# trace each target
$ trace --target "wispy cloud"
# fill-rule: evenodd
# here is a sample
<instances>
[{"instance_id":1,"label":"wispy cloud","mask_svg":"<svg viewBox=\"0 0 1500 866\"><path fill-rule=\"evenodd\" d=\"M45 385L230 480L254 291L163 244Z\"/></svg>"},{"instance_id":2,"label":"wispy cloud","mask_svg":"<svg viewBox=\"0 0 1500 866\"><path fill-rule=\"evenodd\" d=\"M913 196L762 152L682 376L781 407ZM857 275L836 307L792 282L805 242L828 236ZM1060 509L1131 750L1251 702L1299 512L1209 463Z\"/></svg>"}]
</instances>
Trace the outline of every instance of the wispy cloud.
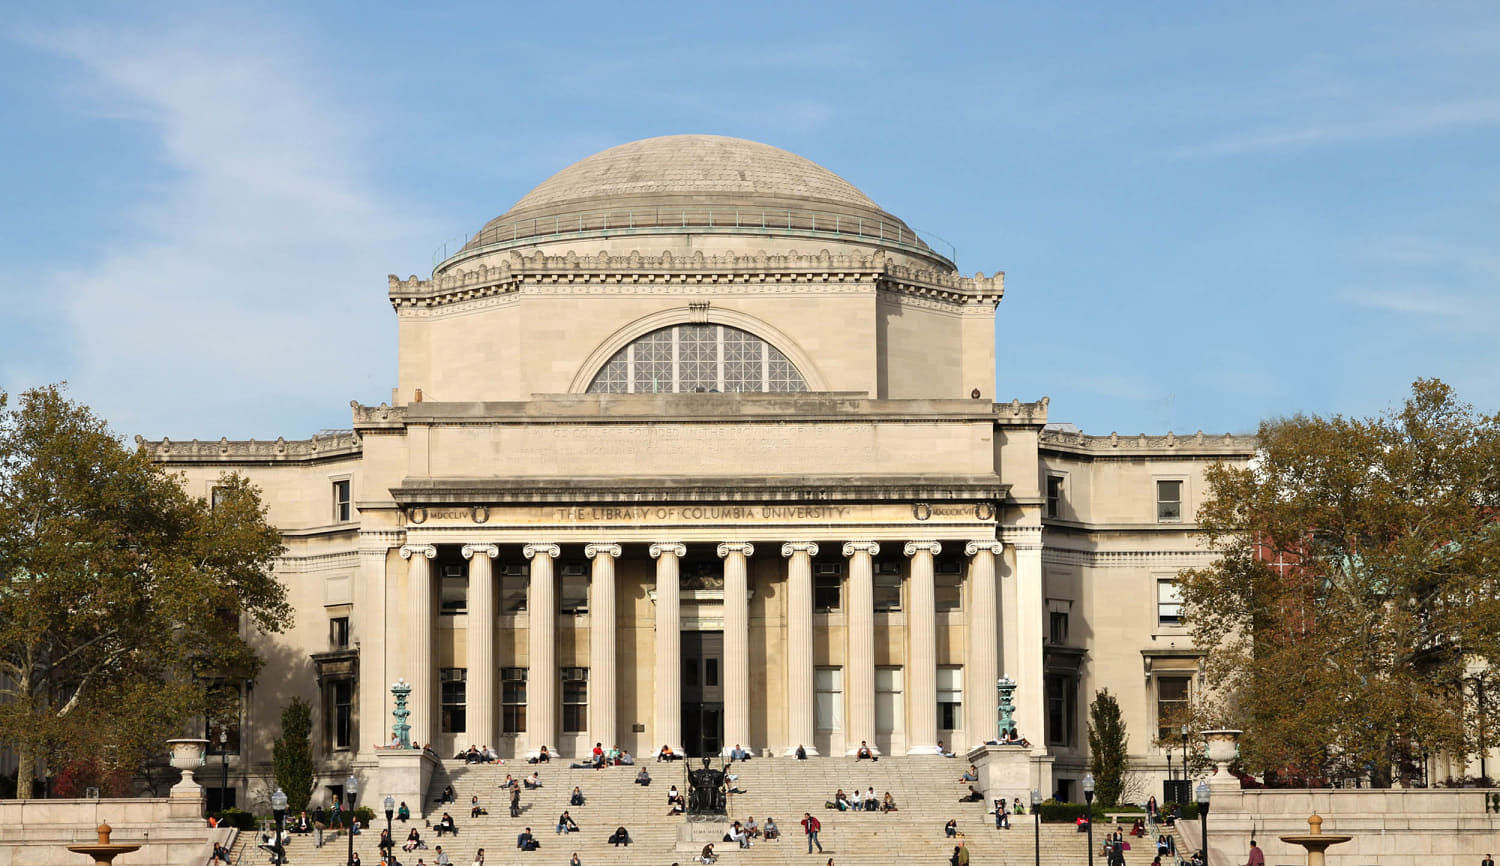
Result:
<instances>
[{"instance_id":1,"label":"wispy cloud","mask_svg":"<svg viewBox=\"0 0 1500 866\"><path fill-rule=\"evenodd\" d=\"M1384 105L1370 117L1344 120L1331 119L1235 133L1205 142L1181 146L1170 152L1174 158L1191 159L1302 149L1361 141L1417 137L1500 125L1500 100L1471 100L1429 105Z\"/></svg>"},{"instance_id":2,"label":"wispy cloud","mask_svg":"<svg viewBox=\"0 0 1500 866\"><path fill-rule=\"evenodd\" d=\"M332 94L320 92L318 70L296 54L285 34L255 33L253 26L198 23L135 29L75 28L30 35L34 46L76 62L85 75L78 87L95 111L150 129L169 177L136 209L102 258L56 271L47 287L64 311L75 353L65 373L78 397L92 404L124 431L160 435L305 435L309 430L269 430L258 418L267 409L338 425L348 398L377 399L392 382L393 319L383 300L385 271L401 266L390 251L429 231L378 194L361 176L369 134ZM158 429L163 418L194 418L200 430Z\"/></svg>"}]
</instances>

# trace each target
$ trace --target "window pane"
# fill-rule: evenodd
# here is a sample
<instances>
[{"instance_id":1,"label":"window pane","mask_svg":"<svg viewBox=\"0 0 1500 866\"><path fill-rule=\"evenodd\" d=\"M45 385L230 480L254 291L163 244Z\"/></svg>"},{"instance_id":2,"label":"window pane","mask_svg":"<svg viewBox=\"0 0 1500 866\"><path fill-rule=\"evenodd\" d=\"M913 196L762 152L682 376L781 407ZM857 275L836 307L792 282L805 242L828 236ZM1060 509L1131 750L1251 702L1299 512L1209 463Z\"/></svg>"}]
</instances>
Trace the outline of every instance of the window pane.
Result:
<instances>
[{"instance_id":1,"label":"window pane","mask_svg":"<svg viewBox=\"0 0 1500 866\"><path fill-rule=\"evenodd\" d=\"M1179 584L1174 580L1160 580L1157 585L1158 593L1158 620L1161 625L1179 625L1183 622L1182 615L1181 592Z\"/></svg>"},{"instance_id":2,"label":"window pane","mask_svg":"<svg viewBox=\"0 0 1500 866\"><path fill-rule=\"evenodd\" d=\"M602 366L586 390L592 393L652 393L705 391L756 392L802 392L807 390L805 380L785 355L753 334L727 326L702 324L684 324L661 329L642 336L617 353Z\"/></svg>"}]
</instances>

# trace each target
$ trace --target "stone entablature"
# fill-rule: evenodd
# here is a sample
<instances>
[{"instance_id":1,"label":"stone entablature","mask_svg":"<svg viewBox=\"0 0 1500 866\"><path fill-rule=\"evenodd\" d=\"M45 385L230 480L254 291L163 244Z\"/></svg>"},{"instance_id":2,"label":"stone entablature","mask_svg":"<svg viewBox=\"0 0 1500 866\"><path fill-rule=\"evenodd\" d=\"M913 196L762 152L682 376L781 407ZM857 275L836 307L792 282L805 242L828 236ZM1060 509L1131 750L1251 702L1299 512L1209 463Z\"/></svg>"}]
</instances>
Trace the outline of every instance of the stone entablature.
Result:
<instances>
[{"instance_id":1,"label":"stone entablature","mask_svg":"<svg viewBox=\"0 0 1500 866\"><path fill-rule=\"evenodd\" d=\"M280 437L273 441L231 440L224 438L214 442L204 442L196 439L186 442L174 442L168 438L153 441L136 436L136 447L145 448L156 461L166 463L218 463L231 464L243 462L307 462L356 457L363 452L359 434L350 430L316 435L308 439L290 440Z\"/></svg>"},{"instance_id":2,"label":"stone entablature","mask_svg":"<svg viewBox=\"0 0 1500 866\"><path fill-rule=\"evenodd\" d=\"M1191 436L1179 437L1170 432L1163 436L1148 436L1144 434L1124 437L1115 432L1107 436L1095 436L1077 432L1058 430L1043 430L1039 436L1039 449L1092 457L1106 457L1115 455L1232 458L1246 459L1257 449L1258 441L1255 436L1227 434L1220 436L1207 436L1200 430Z\"/></svg>"},{"instance_id":3,"label":"stone entablature","mask_svg":"<svg viewBox=\"0 0 1500 866\"><path fill-rule=\"evenodd\" d=\"M591 256L550 256L538 251L530 257L514 251L495 268L482 264L470 271L455 269L426 281L411 275L405 282L393 274L388 276L390 302L396 310L438 306L520 291L527 283L545 284L550 292L565 291L568 286L586 287L672 285L682 287L704 285L719 293L729 284L743 289L753 286L769 286L780 292L787 285L877 284L888 291L942 300L958 305L987 305L992 311L1004 295L1004 273L986 277L982 272L968 278L952 272L898 264L879 251L866 256L836 255L825 249L811 256L798 253L706 256L699 250L691 256L673 256L668 250L659 255L610 255L606 250Z\"/></svg>"}]
</instances>

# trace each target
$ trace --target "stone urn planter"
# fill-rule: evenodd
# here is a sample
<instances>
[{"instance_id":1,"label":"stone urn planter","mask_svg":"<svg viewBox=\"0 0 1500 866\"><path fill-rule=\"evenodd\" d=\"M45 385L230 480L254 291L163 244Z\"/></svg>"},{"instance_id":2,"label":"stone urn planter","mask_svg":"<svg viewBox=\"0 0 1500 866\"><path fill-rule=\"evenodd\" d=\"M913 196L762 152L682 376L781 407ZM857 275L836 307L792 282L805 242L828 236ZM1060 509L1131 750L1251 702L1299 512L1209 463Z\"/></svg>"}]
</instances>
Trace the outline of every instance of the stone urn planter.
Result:
<instances>
[{"instance_id":1,"label":"stone urn planter","mask_svg":"<svg viewBox=\"0 0 1500 866\"><path fill-rule=\"evenodd\" d=\"M1214 729L1201 732L1206 744L1206 754L1209 760L1215 763L1220 777L1227 777L1229 764L1238 757L1238 741L1244 731L1236 729Z\"/></svg>"},{"instance_id":2,"label":"stone urn planter","mask_svg":"<svg viewBox=\"0 0 1500 866\"><path fill-rule=\"evenodd\" d=\"M182 778L172 789L172 795L177 796L187 795L196 797L201 791L201 785L194 780L194 772L202 766L208 740L199 738L180 738L166 741L171 753L170 765L182 772Z\"/></svg>"}]
</instances>

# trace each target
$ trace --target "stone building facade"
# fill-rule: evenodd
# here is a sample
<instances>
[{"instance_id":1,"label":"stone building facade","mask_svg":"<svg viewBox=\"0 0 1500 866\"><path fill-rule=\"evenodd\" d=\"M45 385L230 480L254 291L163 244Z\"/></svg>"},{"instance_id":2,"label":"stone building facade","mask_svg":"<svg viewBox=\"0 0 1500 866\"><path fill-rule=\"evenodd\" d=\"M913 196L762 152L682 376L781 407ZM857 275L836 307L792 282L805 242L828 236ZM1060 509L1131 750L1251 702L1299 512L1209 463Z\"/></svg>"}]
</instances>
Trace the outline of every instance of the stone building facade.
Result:
<instances>
[{"instance_id":1,"label":"stone building facade","mask_svg":"<svg viewBox=\"0 0 1500 866\"><path fill-rule=\"evenodd\" d=\"M1120 696L1139 765L1166 771L1166 752L1152 744L1160 714L1198 689L1197 660L1175 607L1174 573L1207 562L1191 523L1210 462L1247 460L1254 442L1244 437L1091 437L1048 422L1048 402L996 401L994 346L1004 276L960 276L950 258L839 176L769 145L712 136L676 136L629 143L586 159L549 178L436 266L430 279L389 279L388 297L399 323L399 377L388 403L352 406L353 428L300 440L143 443L206 498L224 471L242 471L260 486L289 549L279 569L299 613L291 631L258 639L269 664L257 682L244 685L230 763L239 790L268 764L280 707L295 694L317 707L320 758L330 792L390 738L395 680L412 684L412 736L446 755L476 743L516 757L541 748L574 756L601 742L649 755L665 744L698 755L739 745L757 752L847 754L866 741L880 753L935 754L940 743L959 751L997 736L996 679L1016 680L1017 732L1031 742L1035 785L1071 797L1084 771L1086 705L1103 686Z\"/></svg>"}]
</instances>

